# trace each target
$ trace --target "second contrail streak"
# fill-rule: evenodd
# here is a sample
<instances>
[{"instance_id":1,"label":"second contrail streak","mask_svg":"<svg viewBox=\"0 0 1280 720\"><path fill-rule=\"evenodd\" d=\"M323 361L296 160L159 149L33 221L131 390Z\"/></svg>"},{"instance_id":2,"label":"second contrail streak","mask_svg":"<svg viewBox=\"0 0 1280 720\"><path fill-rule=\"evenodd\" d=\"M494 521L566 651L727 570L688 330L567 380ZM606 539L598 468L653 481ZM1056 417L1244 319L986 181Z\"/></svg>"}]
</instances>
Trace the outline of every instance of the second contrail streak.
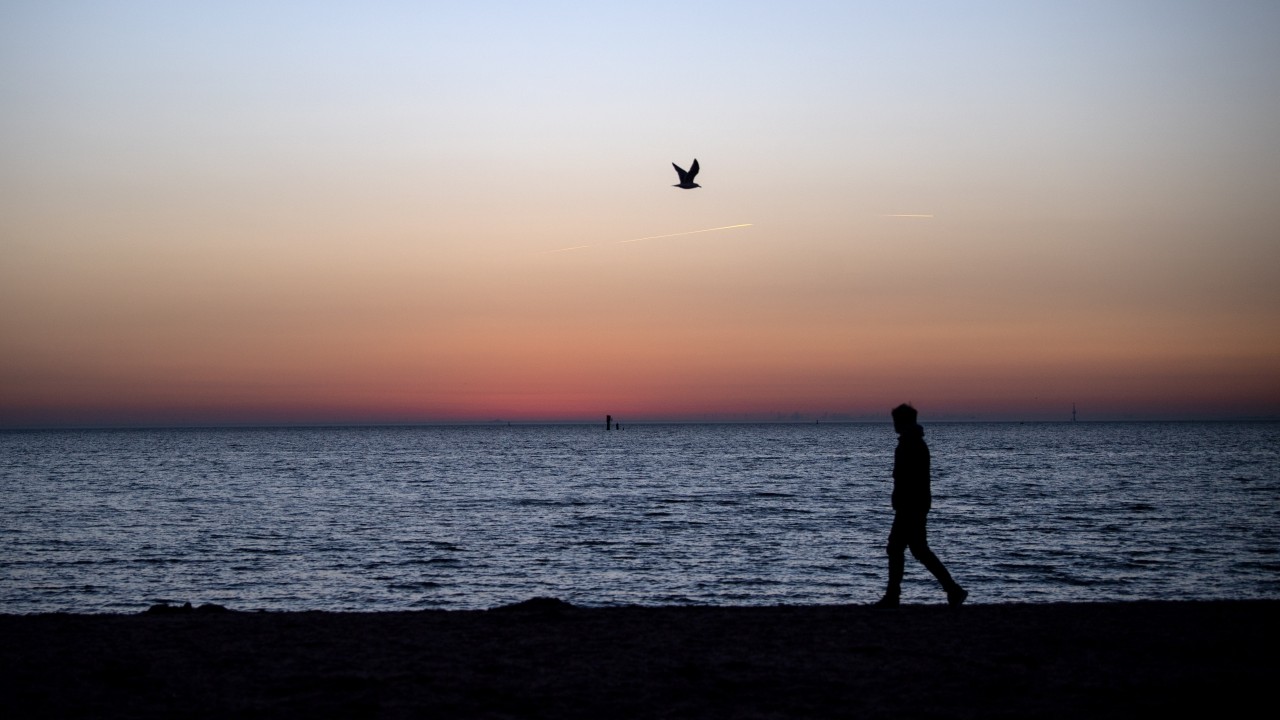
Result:
<instances>
[{"instance_id":1,"label":"second contrail streak","mask_svg":"<svg viewBox=\"0 0 1280 720\"><path fill-rule=\"evenodd\" d=\"M645 237L633 239L616 241L618 243L631 243L645 240L665 238L700 233L722 230L739 228L753 226L749 223L744 224L740 224L720 227L690 231L662 235Z\"/></svg>"},{"instance_id":2,"label":"second contrail streak","mask_svg":"<svg viewBox=\"0 0 1280 720\"><path fill-rule=\"evenodd\" d=\"M731 229L749 227L753 225L749 223L675 233L624 240L614 241L614 244L631 243L647 240L682 236L692 234ZM596 247L595 245L581 245L543 251L538 254L561 253Z\"/></svg>"}]
</instances>

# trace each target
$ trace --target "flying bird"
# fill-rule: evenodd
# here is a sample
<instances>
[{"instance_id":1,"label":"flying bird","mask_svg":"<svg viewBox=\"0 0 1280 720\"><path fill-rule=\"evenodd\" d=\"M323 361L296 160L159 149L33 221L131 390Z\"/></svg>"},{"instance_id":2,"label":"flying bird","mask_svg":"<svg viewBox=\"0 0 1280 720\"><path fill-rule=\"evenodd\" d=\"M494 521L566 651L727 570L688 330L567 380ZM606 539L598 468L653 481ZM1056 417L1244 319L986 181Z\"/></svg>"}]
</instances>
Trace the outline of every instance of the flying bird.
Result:
<instances>
[{"instance_id":1,"label":"flying bird","mask_svg":"<svg viewBox=\"0 0 1280 720\"><path fill-rule=\"evenodd\" d=\"M680 183L672 186L684 189L691 189L700 187L701 186L693 181L699 171L699 164L697 159L695 158L688 172L673 163L672 164L678 174Z\"/></svg>"}]
</instances>

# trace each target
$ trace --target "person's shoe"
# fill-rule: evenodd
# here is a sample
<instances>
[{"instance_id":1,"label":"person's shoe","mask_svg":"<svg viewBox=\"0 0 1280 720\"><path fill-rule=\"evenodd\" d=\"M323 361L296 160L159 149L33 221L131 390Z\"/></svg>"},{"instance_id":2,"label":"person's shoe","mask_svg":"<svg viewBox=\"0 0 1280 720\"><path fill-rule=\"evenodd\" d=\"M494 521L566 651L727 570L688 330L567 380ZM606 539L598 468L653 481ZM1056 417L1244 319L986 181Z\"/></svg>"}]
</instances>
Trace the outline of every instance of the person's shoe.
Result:
<instances>
[{"instance_id":1,"label":"person's shoe","mask_svg":"<svg viewBox=\"0 0 1280 720\"><path fill-rule=\"evenodd\" d=\"M968 592L962 588L957 586L955 589L947 593L948 602L951 607L959 607L966 599L968 595Z\"/></svg>"},{"instance_id":2,"label":"person's shoe","mask_svg":"<svg viewBox=\"0 0 1280 720\"><path fill-rule=\"evenodd\" d=\"M895 596L886 595L872 605L877 608L896 608L900 605L898 596Z\"/></svg>"}]
</instances>

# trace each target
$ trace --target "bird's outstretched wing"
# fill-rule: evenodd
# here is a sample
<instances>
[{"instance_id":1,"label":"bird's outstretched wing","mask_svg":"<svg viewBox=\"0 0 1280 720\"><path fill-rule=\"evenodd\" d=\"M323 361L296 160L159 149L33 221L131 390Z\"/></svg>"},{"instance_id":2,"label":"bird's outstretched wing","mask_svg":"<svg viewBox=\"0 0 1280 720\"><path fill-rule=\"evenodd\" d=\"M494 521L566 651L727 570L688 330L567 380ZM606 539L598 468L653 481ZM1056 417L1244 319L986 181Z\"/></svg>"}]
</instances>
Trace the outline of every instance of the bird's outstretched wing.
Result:
<instances>
[{"instance_id":1,"label":"bird's outstretched wing","mask_svg":"<svg viewBox=\"0 0 1280 720\"><path fill-rule=\"evenodd\" d=\"M673 168L677 171L679 180L681 184L686 184L690 183L693 176L696 172L696 159L695 162L694 169L692 173L686 171L673 163L672 162Z\"/></svg>"},{"instance_id":2,"label":"bird's outstretched wing","mask_svg":"<svg viewBox=\"0 0 1280 720\"><path fill-rule=\"evenodd\" d=\"M688 178L691 183L695 177L696 177L699 171L699 164L696 157L692 164L688 173ZM683 176L681 179L684 180Z\"/></svg>"}]
</instances>

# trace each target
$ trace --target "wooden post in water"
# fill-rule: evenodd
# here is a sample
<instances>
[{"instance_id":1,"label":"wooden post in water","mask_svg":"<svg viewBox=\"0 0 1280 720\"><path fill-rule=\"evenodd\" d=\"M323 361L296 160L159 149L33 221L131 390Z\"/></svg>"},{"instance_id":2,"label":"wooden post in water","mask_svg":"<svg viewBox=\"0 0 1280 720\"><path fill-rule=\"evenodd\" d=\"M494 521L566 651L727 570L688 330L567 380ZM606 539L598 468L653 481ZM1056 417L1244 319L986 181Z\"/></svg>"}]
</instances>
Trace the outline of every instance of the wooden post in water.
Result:
<instances>
[{"instance_id":1,"label":"wooden post in water","mask_svg":"<svg viewBox=\"0 0 1280 720\"><path fill-rule=\"evenodd\" d=\"M612 430L612 419L611 415L606 415L606 430Z\"/></svg>"}]
</instances>

